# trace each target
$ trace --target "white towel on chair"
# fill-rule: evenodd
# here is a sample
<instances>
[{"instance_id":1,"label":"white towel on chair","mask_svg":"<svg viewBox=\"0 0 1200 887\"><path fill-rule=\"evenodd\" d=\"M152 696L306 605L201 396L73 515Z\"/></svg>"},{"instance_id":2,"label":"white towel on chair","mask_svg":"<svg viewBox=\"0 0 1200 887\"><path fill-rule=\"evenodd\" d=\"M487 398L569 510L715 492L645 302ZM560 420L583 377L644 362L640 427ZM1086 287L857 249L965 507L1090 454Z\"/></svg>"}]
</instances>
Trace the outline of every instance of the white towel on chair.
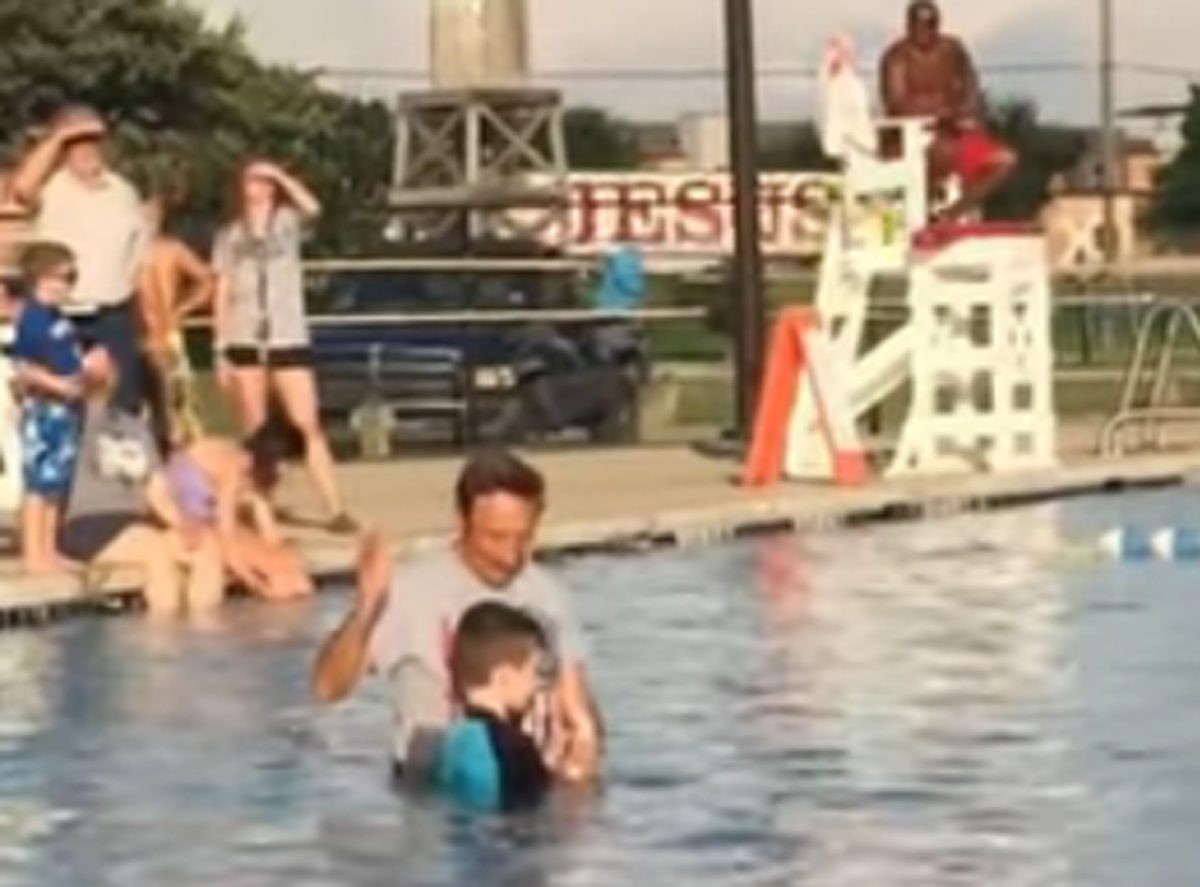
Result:
<instances>
[{"instance_id":1,"label":"white towel on chair","mask_svg":"<svg viewBox=\"0 0 1200 887\"><path fill-rule=\"evenodd\" d=\"M878 138L872 116L870 95L864 82L855 69L855 52L852 40L847 35L835 35L828 43L820 74L820 113L822 142L826 154L832 158L846 160L852 155L865 155L874 158L878 153Z\"/></svg>"}]
</instances>

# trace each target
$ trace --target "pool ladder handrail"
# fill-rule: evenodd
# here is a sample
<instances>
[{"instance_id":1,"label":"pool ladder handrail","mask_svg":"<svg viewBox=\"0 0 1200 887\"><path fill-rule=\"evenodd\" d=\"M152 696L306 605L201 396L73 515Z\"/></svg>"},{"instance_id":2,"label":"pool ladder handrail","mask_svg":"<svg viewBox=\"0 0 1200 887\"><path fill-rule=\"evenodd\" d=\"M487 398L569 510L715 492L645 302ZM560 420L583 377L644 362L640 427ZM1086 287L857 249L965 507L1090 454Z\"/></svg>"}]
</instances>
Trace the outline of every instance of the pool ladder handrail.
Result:
<instances>
[{"instance_id":1,"label":"pool ladder handrail","mask_svg":"<svg viewBox=\"0 0 1200 887\"><path fill-rule=\"evenodd\" d=\"M1124 454L1127 450L1121 434L1131 426L1140 426L1142 430L1137 446L1141 448L1161 448L1163 443L1163 425L1172 422L1200 422L1200 407L1169 406L1165 404L1169 390L1181 328L1189 331L1194 344L1200 351L1200 316L1193 304L1172 300L1156 304L1143 319L1125 376L1121 398L1116 414L1109 419L1102 430L1099 442L1100 454L1108 456ZM1162 335L1149 393L1149 402L1143 406L1136 405L1151 354L1151 346L1161 326Z\"/></svg>"}]
</instances>

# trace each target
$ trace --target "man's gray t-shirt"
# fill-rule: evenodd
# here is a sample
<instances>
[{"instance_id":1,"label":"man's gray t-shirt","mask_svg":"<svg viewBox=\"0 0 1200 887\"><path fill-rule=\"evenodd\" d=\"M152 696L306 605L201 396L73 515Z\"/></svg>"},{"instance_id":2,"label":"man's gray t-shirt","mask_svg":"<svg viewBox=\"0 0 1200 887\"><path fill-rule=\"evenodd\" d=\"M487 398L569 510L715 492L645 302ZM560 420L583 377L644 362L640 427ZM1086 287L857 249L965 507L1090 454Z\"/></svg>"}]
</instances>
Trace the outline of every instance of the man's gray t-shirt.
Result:
<instances>
[{"instance_id":1,"label":"man's gray t-shirt","mask_svg":"<svg viewBox=\"0 0 1200 887\"><path fill-rule=\"evenodd\" d=\"M371 637L370 651L372 668L390 680L394 721L393 751L397 761L407 761L411 742L419 730L437 731L446 726L452 715L448 659L455 630L461 617L470 607L484 600L497 600L523 609L539 620L548 636L553 657L563 664L581 664L586 656L580 629L562 586L537 564L529 564L509 586L498 591L482 583L464 564L457 552L450 550L399 565L384 612Z\"/></svg>"},{"instance_id":2,"label":"man's gray t-shirt","mask_svg":"<svg viewBox=\"0 0 1200 887\"><path fill-rule=\"evenodd\" d=\"M228 315L225 345L245 347L304 347L310 343L310 335L305 308L301 248L303 220L295 209L284 206L275 211L264 237L253 236L242 222L234 222L219 232L213 247L213 266L228 284Z\"/></svg>"}]
</instances>

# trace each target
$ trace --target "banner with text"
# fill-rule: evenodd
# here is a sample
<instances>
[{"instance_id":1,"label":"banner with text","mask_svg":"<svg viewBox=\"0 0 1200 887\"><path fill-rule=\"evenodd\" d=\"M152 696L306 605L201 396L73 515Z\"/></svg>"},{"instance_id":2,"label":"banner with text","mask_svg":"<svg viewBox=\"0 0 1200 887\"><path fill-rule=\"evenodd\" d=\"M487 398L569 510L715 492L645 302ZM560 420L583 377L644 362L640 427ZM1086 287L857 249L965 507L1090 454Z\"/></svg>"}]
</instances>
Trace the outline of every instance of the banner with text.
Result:
<instances>
[{"instance_id":1,"label":"banner with text","mask_svg":"<svg viewBox=\"0 0 1200 887\"><path fill-rule=\"evenodd\" d=\"M539 236L547 242L560 244L576 255L600 255L619 243L640 246L651 264L657 259L709 259L732 253L734 242L732 182L727 174L686 172L573 172L568 177L570 204L568 213L540 227ZM759 199L762 249L767 255L815 258L822 252L830 208L841 179L835 175L812 173L782 173L761 175Z\"/></svg>"}]
</instances>

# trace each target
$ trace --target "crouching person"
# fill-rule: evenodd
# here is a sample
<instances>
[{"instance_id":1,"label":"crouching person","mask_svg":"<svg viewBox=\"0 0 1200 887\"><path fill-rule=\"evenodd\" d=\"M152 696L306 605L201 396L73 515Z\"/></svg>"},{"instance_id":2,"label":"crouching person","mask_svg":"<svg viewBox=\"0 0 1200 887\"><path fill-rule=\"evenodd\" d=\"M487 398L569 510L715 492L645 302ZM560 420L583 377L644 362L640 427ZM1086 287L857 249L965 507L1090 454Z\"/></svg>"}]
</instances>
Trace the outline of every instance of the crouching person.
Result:
<instances>
[{"instance_id":1,"label":"crouching person","mask_svg":"<svg viewBox=\"0 0 1200 887\"><path fill-rule=\"evenodd\" d=\"M92 388L87 397L77 463L67 499L59 541L61 553L85 566L133 568L142 572L144 598L152 616L174 615L185 609L198 614L215 608L223 601L224 577L220 547L214 534L187 522L175 503L159 463L157 447L145 422L114 407L111 401L117 377L111 358L100 348L88 354L86 372Z\"/></svg>"},{"instance_id":2,"label":"crouching person","mask_svg":"<svg viewBox=\"0 0 1200 887\"><path fill-rule=\"evenodd\" d=\"M303 452L303 439L290 428L277 428L269 424L262 427L242 447L223 439L203 437L175 453L166 465L166 475L174 502L192 525L215 533L221 546L224 563L232 579L257 596L273 601L311 595L315 589L299 555L283 536L267 497L277 482L281 463Z\"/></svg>"}]
</instances>

